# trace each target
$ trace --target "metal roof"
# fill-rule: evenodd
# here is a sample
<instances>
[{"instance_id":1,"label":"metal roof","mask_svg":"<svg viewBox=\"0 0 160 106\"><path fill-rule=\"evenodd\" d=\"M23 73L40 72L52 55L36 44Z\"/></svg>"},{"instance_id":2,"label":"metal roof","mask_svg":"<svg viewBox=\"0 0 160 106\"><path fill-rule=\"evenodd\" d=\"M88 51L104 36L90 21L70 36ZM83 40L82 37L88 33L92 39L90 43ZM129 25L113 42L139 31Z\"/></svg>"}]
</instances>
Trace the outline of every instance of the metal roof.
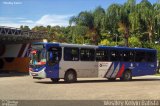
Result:
<instances>
[{"instance_id":1,"label":"metal roof","mask_svg":"<svg viewBox=\"0 0 160 106\"><path fill-rule=\"evenodd\" d=\"M1 45L3 42L4 44L9 43L29 43L35 41L40 41L46 38L48 38L48 36L46 32L36 32L29 30L22 30L18 28L8 27L4 26L0 26L0 41Z\"/></svg>"}]
</instances>

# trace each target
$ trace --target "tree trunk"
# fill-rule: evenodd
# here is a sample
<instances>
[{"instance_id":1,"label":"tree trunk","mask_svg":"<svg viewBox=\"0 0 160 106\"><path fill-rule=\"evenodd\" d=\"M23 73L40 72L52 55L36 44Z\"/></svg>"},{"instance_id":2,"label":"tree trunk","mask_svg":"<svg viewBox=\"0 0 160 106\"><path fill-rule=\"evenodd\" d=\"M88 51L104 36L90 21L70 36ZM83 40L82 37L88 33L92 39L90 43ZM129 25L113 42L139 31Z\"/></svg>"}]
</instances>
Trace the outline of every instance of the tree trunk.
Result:
<instances>
[{"instance_id":1,"label":"tree trunk","mask_svg":"<svg viewBox=\"0 0 160 106\"><path fill-rule=\"evenodd\" d=\"M125 38L125 46L128 47L128 38Z\"/></svg>"},{"instance_id":2,"label":"tree trunk","mask_svg":"<svg viewBox=\"0 0 160 106\"><path fill-rule=\"evenodd\" d=\"M152 32L149 32L149 42L152 43Z\"/></svg>"},{"instance_id":3,"label":"tree trunk","mask_svg":"<svg viewBox=\"0 0 160 106\"><path fill-rule=\"evenodd\" d=\"M152 43L153 32L153 28L152 25L150 25L149 30L148 34L149 32L149 42Z\"/></svg>"},{"instance_id":4,"label":"tree trunk","mask_svg":"<svg viewBox=\"0 0 160 106\"><path fill-rule=\"evenodd\" d=\"M127 31L124 32L126 32L124 37L125 39L125 46L128 47L129 46L128 42L129 34L129 29L128 28L124 29Z\"/></svg>"}]
</instances>

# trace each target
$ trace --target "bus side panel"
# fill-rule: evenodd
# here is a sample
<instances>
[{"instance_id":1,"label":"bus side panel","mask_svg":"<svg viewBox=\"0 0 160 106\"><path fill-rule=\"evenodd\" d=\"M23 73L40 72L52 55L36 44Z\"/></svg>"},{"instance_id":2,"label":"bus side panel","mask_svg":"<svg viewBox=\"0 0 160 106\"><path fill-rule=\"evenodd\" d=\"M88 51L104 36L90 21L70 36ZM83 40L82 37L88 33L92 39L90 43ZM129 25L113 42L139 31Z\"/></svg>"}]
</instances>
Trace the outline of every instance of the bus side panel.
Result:
<instances>
[{"instance_id":1,"label":"bus side panel","mask_svg":"<svg viewBox=\"0 0 160 106\"><path fill-rule=\"evenodd\" d=\"M156 73L156 63L150 62L152 63L147 62L143 62L141 63L134 63L134 69L132 71L132 76L139 76L148 75L152 75Z\"/></svg>"},{"instance_id":2,"label":"bus side panel","mask_svg":"<svg viewBox=\"0 0 160 106\"><path fill-rule=\"evenodd\" d=\"M106 73L109 72L110 69L113 64L113 62L98 62L98 77L102 77L100 78L106 77Z\"/></svg>"},{"instance_id":3,"label":"bus side panel","mask_svg":"<svg viewBox=\"0 0 160 106\"><path fill-rule=\"evenodd\" d=\"M49 78L59 78L59 64L55 64L54 66L50 66L46 65L46 71L45 69L46 73L46 77Z\"/></svg>"},{"instance_id":4,"label":"bus side panel","mask_svg":"<svg viewBox=\"0 0 160 106\"><path fill-rule=\"evenodd\" d=\"M99 62L98 65L98 75L99 77L114 78L120 78L123 74L124 71L129 69L130 70L132 71L132 76L136 76L151 75L155 74L156 70L155 72L156 68L156 63L149 63L145 62L141 63L135 62Z\"/></svg>"},{"instance_id":5,"label":"bus side panel","mask_svg":"<svg viewBox=\"0 0 160 106\"><path fill-rule=\"evenodd\" d=\"M125 66L124 63L118 62L99 62L98 65L98 77L109 78L116 78L118 74L120 76L122 75L119 73L123 73L125 67L123 66Z\"/></svg>"},{"instance_id":6,"label":"bus side panel","mask_svg":"<svg viewBox=\"0 0 160 106\"><path fill-rule=\"evenodd\" d=\"M78 79L79 78L86 78L84 77L88 78L93 77L98 77L98 75L97 62L93 61L87 61L89 62L81 61L61 61L60 66L61 67L60 70L60 78L64 78L65 72L70 69L72 69L76 71Z\"/></svg>"},{"instance_id":7,"label":"bus side panel","mask_svg":"<svg viewBox=\"0 0 160 106\"><path fill-rule=\"evenodd\" d=\"M130 68L130 63L124 62L112 62L112 65L111 65L109 70L108 71L105 76L107 78L120 78L123 74L123 73L125 70Z\"/></svg>"},{"instance_id":8,"label":"bus side panel","mask_svg":"<svg viewBox=\"0 0 160 106\"><path fill-rule=\"evenodd\" d=\"M156 62L154 63L153 61L152 63L144 62L139 63L137 62L123 62L119 63L120 65L120 66L119 70L117 74L117 78L121 77L124 71L129 69L130 70L132 71L132 76L140 76L147 75L151 75L155 74L156 70L155 72L156 68Z\"/></svg>"}]
</instances>

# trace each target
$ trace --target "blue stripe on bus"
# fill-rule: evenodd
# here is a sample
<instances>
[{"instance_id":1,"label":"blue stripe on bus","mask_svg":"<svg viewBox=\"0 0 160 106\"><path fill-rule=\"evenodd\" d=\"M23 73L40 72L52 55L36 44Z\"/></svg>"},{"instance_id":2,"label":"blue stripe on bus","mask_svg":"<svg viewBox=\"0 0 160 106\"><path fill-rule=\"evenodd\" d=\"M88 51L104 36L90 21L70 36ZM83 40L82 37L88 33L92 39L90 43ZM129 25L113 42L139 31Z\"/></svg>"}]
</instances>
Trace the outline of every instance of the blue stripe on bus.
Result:
<instances>
[{"instance_id":1,"label":"blue stripe on bus","mask_svg":"<svg viewBox=\"0 0 160 106\"><path fill-rule=\"evenodd\" d=\"M46 72L47 78L59 78L59 68L60 70L59 65L60 64L56 64L53 66L49 66L47 63L46 65ZM60 44L58 43L47 43L45 46L47 50L51 47L60 47Z\"/></svg>"},{"instance_id":2,"label":"blue stripe on bus","mask_svg":"<svg viewBox=\"0 0 160 106\"><path fill-rule=\"evenodd\" d=\"M118 65L119 63L120 67L119 67L120 69L123 63L125 65L125 69L123 70L130 69L132 72L132 76L139 76L148 75L152 75L156 73L156 71L155 71L157 66L155 65L157 65L156 62L150 62L152 63L146 62L140 62L142 63L138 62L113 62L114 66L114 70L109 70L112 71L113 71L111 75L110 74L109 79L114 73L115 72ZM133 67L131 67L131 64L133 64ZM120 71L120 70L121 69L117 70Z\"/></svg>"},{"instance_id":3,"label":"blue stripe on bus","mask_svg":"<svg viewBox=\"0 0 160 106\"><path fill-rule=\"evenodd\" d=\"M58 43L49 43L45 45L45 46L47 50L51 47L60 47L60 44Z\"/></svg>"},{"instance_id":4,"label":"blue stripe on bus","mask_svg":"<svg viewBox=\"0 0 160 106\"><path fill-rule=\"evenodd\" d=\"M38 72L42 70L45 66L46 65L42 66L38 68L32 68L34 72Z\"/></svg>"},{"instance_id":5,"label":"blue stripe on bus","mask_svg":"<svg viewBox=\"0 0 160 106\"><path fill-rule=\"evenodd\" d=\"M46 74L47 78L59 78L59 71L60 67L59 69L59 64L55 64L54 66L48 66L47 64L46 69Z\"/></svg>"}]
</instances>

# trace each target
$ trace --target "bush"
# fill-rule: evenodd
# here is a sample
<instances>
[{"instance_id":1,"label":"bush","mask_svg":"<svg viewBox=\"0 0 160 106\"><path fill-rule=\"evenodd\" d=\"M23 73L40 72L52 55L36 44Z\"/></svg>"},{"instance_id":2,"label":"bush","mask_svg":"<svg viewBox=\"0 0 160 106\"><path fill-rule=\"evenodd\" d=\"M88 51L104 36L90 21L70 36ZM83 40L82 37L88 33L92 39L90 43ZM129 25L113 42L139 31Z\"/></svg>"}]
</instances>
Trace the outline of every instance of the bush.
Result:
<instances>
[{"instance_id":1,"label":"bush","mask_svg":"<svg viewBox=\"0 0 160 106\"><path fill-rule=\"evenodd\" d=\"M104 45L109 46L110 42L106 39L102 40L99 44L100 45Z\"/></svg>"},{"instance_id":2,"label":"bush","mask_svg":"<svg viewBox=\"0 0 160 106\"><path fill-rule=\"evenodd\" d=\"M129 40L129 46L132 47L141 47L142 45L140 41L137 37L130 37Z\"/></svg>"}]
</instances>

